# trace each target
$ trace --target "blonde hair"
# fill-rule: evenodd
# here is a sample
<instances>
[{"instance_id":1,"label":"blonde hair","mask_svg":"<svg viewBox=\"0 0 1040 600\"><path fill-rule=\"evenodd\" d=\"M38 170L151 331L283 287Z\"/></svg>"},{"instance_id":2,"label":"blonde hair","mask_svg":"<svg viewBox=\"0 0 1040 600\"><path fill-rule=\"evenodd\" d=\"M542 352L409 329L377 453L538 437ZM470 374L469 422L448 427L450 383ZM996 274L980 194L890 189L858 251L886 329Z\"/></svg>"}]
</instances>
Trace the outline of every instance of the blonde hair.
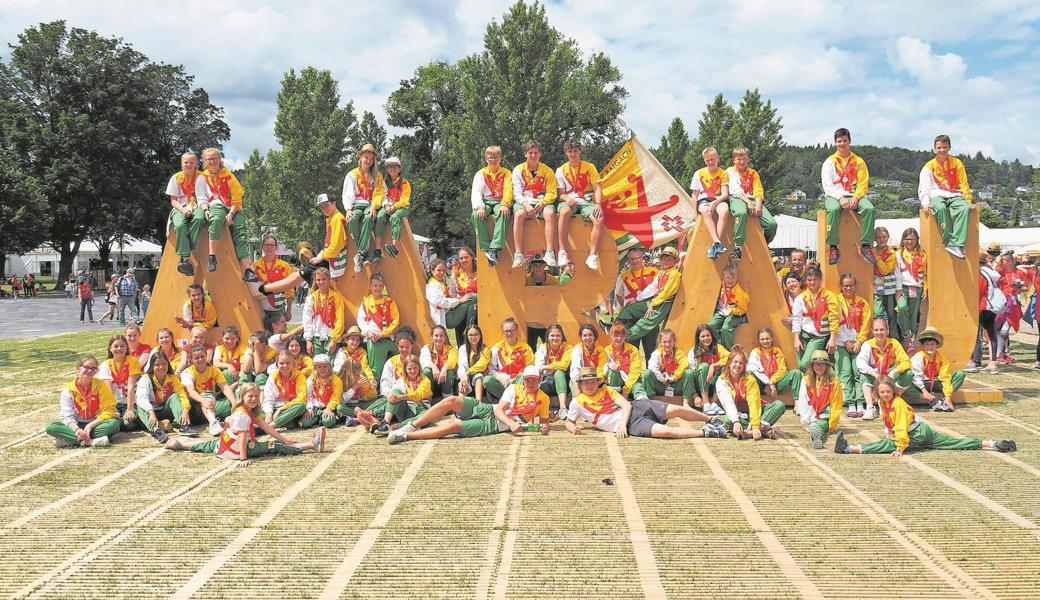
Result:
<instances>
[{"instance_id":1,"label":"blonde hair","mask_svg":"<svg viewBox=\"0 0 1040 600\"><path fill-rule=\"evenodd\" d=\"M501 158L502 154L501 146L494 145L486 148L484 153L485 157L489 155L497 156Z\"/></svg>"},{"instance_id":2,"label":"blonde hair","mask_svg":"<svg viewBox=\"0 0 1040 600\"><path fill-rule=\"evenodd\" d=\"M739 146L734 148L732 152L732 156L742 155L750 157L749 150L745 147Z\"/></svg>"},{"instance_id":3,"label":"blonde hair","mask_svg":"<svg viewBox=\"0 0 1040 600\"><path fill-rule=\"evenodd\" d=\"M340 367L339 372L335 374L342 379L344 390L353 389L361 379L362 367L360 362L350 358L347 358Z\"/></svg>"},{"instance_id":4,"label":"blonde hair","mask_svg":"<svg viewBox=\"0 0 1040 600\"><path fill-rule=\"evenodd\" d=\"M710 153L714 153L717 157L719 155L718 150L713 146L709 146L704 148L702 152L702 158L706 158Z\"/></svg>"}]
</instances>

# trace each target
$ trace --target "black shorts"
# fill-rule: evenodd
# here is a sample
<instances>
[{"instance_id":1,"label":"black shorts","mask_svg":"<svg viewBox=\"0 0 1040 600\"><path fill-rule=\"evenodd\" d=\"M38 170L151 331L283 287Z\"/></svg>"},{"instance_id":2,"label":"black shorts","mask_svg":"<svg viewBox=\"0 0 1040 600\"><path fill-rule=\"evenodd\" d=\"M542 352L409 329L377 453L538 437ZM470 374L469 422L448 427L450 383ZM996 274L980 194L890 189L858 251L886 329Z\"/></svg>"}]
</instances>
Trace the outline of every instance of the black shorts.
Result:
<instances>
[{"instance_id":1,"label":"black shorts","mask_svg":"<svg viewBox=\"0 0 1040 600\"><path fill-rule=\"evenodd\" d=\"M309 260L304 260L299 266L299 272L301 276L308 285L310 285L313 274L318 268L324 268L329 269L330 267L329 263L326 259L317 265L311 264Z\"/></svg>"},{"instance_id":2,"label":"black shorts","mask_svg":"<svg viewBox=\"0 0 1040 600\"><path fill-rule=\"evenodd\" d=\"M631 402L631 411L627 428L630 436L651 438L653 424L667 424L666 410L669 404L658 400L641 398Z\"/></svg>"}]
</instances>

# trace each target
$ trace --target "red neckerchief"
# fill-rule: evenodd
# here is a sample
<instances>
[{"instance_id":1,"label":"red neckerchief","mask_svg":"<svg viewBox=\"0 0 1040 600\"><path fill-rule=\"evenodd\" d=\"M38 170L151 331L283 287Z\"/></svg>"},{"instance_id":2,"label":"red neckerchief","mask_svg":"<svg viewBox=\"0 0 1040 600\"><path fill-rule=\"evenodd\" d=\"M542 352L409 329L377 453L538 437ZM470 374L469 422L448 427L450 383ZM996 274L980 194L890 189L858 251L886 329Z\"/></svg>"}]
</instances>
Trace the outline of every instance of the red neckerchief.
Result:
<instances>
[{"instance_id":1,"label":"red neckerchief","mask_svg":"<svg viewBox=\"0 0 1040 600\"><path fill-rule=\"evenodd\" d=\"M160 384L156 378L152 375L153 393L155 400L159 403L161 403L173 393L173 381L170 375L168 374L165 379L164 383Z\"/></svg>"},{"instance_id":2,"label":"red neckerchief","mask_svg":"<svg viewBox=\"0 0 1040 600\"><path fill-rule=\"evenodd\" d=\"M512 377L514 377L522 371L526 365L524 349L522 344L518 344L507 357L503 350L505 347L504 343L499 348L498 352L500 365L502 366L502 371Z\"/></svg>"},{"instance_id":3,"label":"red neckerchief","mask_svg":"<svg viewBox=\"0 0 1040 600\"><path fill-rule=\"evenodd\" d=\"M224 204L230 206L231 202L231 194L229 184L232 175L225 168L221 168L217 175L212 175L207 171L203 172L210 190L221 199Z\"/></svg>"},{"instance_id":4,"label":"red neckerchief","mask_svg":"<svg viewBox=\"0 0 1040 600\"><path fill-rule=\"evenodd\" d=\"M522 172L525 183L523 190L532 192L535 197L545 193L546 179L544 175L537 174L540 170L540 163L533 172L525 164Z\"/></svg>"},{"instance_id":5,"label":"red neckerchief","mask_svg":"<svg viewBox=\"0 0 1040 600\"><path fill-rule=\"evenodd\" d=\"M403 177L399 177L396 183L393 182L387 187L386 196L396 203L400 198L403 192L403 185L405 181Z\"/></svg>"},{"instance_id":6,"label":"red neckerchief","mask_svg":"<svg viewBox=\"0 0 1040 600\"><path fill-rule=\"evenodd\" d=\"M887 263L891 254L891 249L887 244L876 249L876 254L878 259L874 267L874 274L878 277L886 277L880 272L879 265L883 262Z\"/></svg>"},{"instance_id":7,"label":"red neckerchief","mask_svg":"<svg viewBox=\"0 0 1040 600\"><path fill-rule=\"evenodd\" d=\"M122 393L125 396L127 392L127 388L129 373L128 357L121 364L117 364L113 358L110 366L112 381Z\"/></svg>"},{"instance_id":8,"label":"red neckerchief","mask_svg":"<svg viewBox=\"0 0 1040 600\"><path fill-rule=\"evenodd\" d=\"M855 297L853 300L840 303L841 313L841 324L848 326L858 332L863 322L865 302L861 303Z\"/></svg>"},{"instance_id":9,"label":"red neckerchief","mask_svg":"<svg viewBox=\"0 0 1040 600\"><path fill-rule=\"evenodd\" d=\"M748 413L749 411L747 399L747 381L746 377L742 375L737 383L734 384L730 379L727 373L727 381L729 381L731 389L733 390L734 400L738 412L743 413Z\"/></svg>"},{"instance_id":10,"label":"red neckerchief","mask_svg":"<svg viewBox=\"0 0 1040 600\"><path fill-rule=\"evenodd\" d=\"M937 186L946 191L953 192L959 191L959 178L958 170L953 164L952 160L947 159L945 167L937 157L936 164L938 168L938 173L933 169L933 178Z\"/></svg>"},{"instance_id":11,"label":"red neckerchief","mask_svg":"<svg viewBox=\"0 0 1040 600\"><path fill-rule=\"evenodd\" d=\"M359 167L358 172L357 184L359 192L358 191L358 196L366 200L371 201L373 194L373 187L370 187L367 181L366 174Z\"/></svg>"},{"instance_id":12,"label":"red neckerchief","mask_svg":"<svg viewBox=\"0 0 1040 600\"><path fill-rule=\"evenodd\" d=\"M170 350L168 351L160 345L158 348L161 353L163 353L170 362L173 363L175 355L177 354L176 348L171 345Z\"/></svg>"},{"instance_id":13,"label":"red neckerchief","mask_svg":"<svg viewBox=\"0 0 1040 600\"><path fill-rule=\"evenodd\" d=\"M639 291L643 289L653 281L656 277L656 273L646 273L646 267L640 268L640 274L636 275L635 271L630 269L631 279L622 277L622 283L629 292L623 297L627 300L635 300Z\"/></svg>"},{"instance_id":14,"label":"red neckerchief","mask_svg":"<svg viewBox=\"0 0 1040 600\"><path fill-rule=\"evenodd\" d=\"M819 294L813 299L812 303L806 303L809 314L812 319L817 332L822 334L822 319L828 312L828 303L822 288ZM811 290L807 290L808 297L812 296Z\"/></svg>"},{"instance_id":15,"label":"red neckerchief","mask_svg":"<svg viewBox=\"0 0 1040 600\"><path fill-rule=\"evenodd\" d=\"M904 265L901 272L909 273L912 278L916 281L920 281L920 275L924 259L924 254L919 245L913 252L904 248L900 249ZM908 255L910 258L909 262L907 259Z\"/></svg>"},{"instance_id":16,"label":"red neckerchief","mask_svg":"<svg viewBox=\"0 0 1040 600\"><path fill-rule=\"evenodd\" d=\"M546 359L547 363L553 363L562 360L563 356L565 352L565 347L561 341L560 347L555 351L551 348L551 344L546 346Z\"/></svg>"},{"instance_id":17,"label":"red neckerchief","mask_svg":"<svg viewBox=\"0 0 1040 600\"><path fill-rule=\"evenodd\" d=\"M231 451L238 435L232 436L228 431L231 419L228 419L221 434L217 454L223 454ZM234 412L242 412L246 414L250 417L250 424L246 431L247 435L247 445L251 444L255 438L255 430L257 427L257 420L255 416L246 409L244 405L239 405Z\"/></svg>"},{"instance_id":18,"label":"red neckerchief","mask_svg":"<svg viewBox=\"0 0 1040 600\"><path fill-rule=\"evenodd\" d=\"M719 357L718 347L716 343L711 352L704 351L702 346L702 353L697 357L701 362L701 363L710 365L716 363Z\"/></svg>"},{"instance_id":19,"label":"red neckerchief","mask_svg":"<svg viewBox=\"0 0 1040 600\"><path fill-rule=\"evenodd\" d=\"M883 402L879 402L882 409L882 415L886 428L890 431L894 430L892 418L894 411L893 412L894 402L894 397L892 402L887 404ZM916 417L915 410L908 406L907 408L910 413L912 422Z\"/></svg>"},{"instance_id":20,"label":"red neckerchief","mask_svg":"<svg viewBox=\"0 0 1040 600\"><path fill-rule=\"evenodd\" d=\"M431 354L434 360L434 363L437 367L439 369L443 368L448 356L448 347L446 346L440 350L436 350L431 344Z\"/></svg>"},{"instance_id":21,"label":"red neckerchief","mask_svg":"<svg viewBox=\"0 0 1040 600\"><path fill-rule=\"evenodd\" d=\"M333 389L332 378L325 379L314 377L312 387L315 397L323 408L328 405Z\"/></svg>"},{"instance_id":22,"label":"red neckerchief","mask_svg":"<svg viewBox=\"0 0 1040 600\"><path fill-rule=\"evenodd\" d=\"M192 322L205 322L205 299L203 298L198 313L196 310L195 306L193 302L189 302L191 312Z\"/></svg>"},{"instance_id":23,"label":"red neckerchief","mask_svg":"<svg viewBox=\"0 0 1040 600\"><path fill-rule=\"evenodd\" d=\"M926 380L933 381L938 377L940 368L939 356L937 352L931 360L929 358L926 352L924 358L924 375Z\"/></svg>"},{"instance_id":24,"label":"red neckerchief","mask_svg":"<svg viewBox=\"0 0 1040 600\"><path fill-rule=\"evenodd\" d=\"M666 352L662 350L661 365L666 374L671 375L674 373L678 365L678 361L676 358L674 348L672 352Z\"/></svg>"},{"instance_id":25,"label":"red neckerchief","mask_svg":"<svg viewBox=\"0 0 1040 600\"><path fill-rule=\"evenodd\" d=\"M759 354L764 373L771 378L778 370L778 359L774 352L774 348L761 348Z\"/></svg>"},{"instance_id":26,"label":"red neckerchief","mask_svg":"<svg viewBox=\"0 0 1040 600\"><path fill-rule=\"evenodd\" d=\"M187 175L182 172L182 176L179 183L182 192L189 202L195 195L195 185L199 172L195 171L192 176L190 182L187 180Z\"/></svg>"},{"instance_id":27,"label":"red neckerchief","mask_svg":"<svg viewBox=\"0 0 1040 600\"><path fill-rule=\"evenodd\" d=\"M819 385L815 388L812 386L807 386L806 390L809 397L809 402L815 411L816 416L822 414L823 410L828 406L832 388L834 384L833 381L829 381L823 385Z\"/></svg>"},{"instance_id":28,"label":"red neckerchief","mask_svg":"<svg viewBox=\"0 0 1040 600\"><path fill-rule=\"evenodd\" d=\"M606 387L600 389L598 398L592 398L590 403L584 403L579 401L587 410L593 413L593 425L597 425L599 418L603 415L607 415L612 414L620 410L609 393ZM580 397L586 397L583 393Z\"/></svg>"},{"instance_id":29,"label":"red neckerchief","mask_svg":"<svg viewBox=\"0 0 1040 600\"><path fill-rule=\"evenodd\" d=\"M582 343L583 366L588 367L598 367L598 361L596 357L597 349L594 348L591 354Z\"/></svg>"},{"instance_id":30,"label":"red neckerchief","mask_svg":"<svg viewBox=\"0 0 1040 600\"><path fill-rule=\"evenodd\" d=\"M714 200L717 196L721 194L721 185L722 187L721 174L719 176L710 180L711 181L710 185L704 180L703 175L700 179L703 191L709 199Z\"/></svg>"},{"instance_id":31,"label":"red neckerchief","mask_svg":"<svg viewBox=\"0 0 1040 600\"><path fill-rule=\"evenodd\" d=\"M93 384L85 390L79 383L78 378L75 384L78 394L74 399L74 403L77 414L82 419L94 420L100 409L100 396L95 390Z\"/></svg>"},{"instance_id":32,"label":"red neckerchief","mask_svg":"<svg viewBox=\"0 0 1040 600\"><path fill-rule=\"evenodd\" d=\"M741 188L746 195L752 195L754 190L754 178L755 172L748 167L743 174L738 170L738 175L740 176Z\"/></svg>"},{"instance_id":33,"label":"red neckerchief","mask_svg":"<svg viewBox=\"0 0 1040 600\"><path fill-rule=\"evenodd\" d=\"M837 177L832 183L841 185L846 192L853 192L853 184L856 180L857 176L857 167L856 163L851 154L844 166L840 165L840 157L835 156L834 161L834 166Z\"/></svg>"},{"instance_id":34,"label":"red neckerchief","mask_svg":"<svg viewBox=\"0 0 1040 600\"><path fill-rule=\"evenodd\" d=\"M415 381L404 378L405 392L413 392L419 389L425 379L421 374Z\"/></svg>"},{"instance_id":35,"label":"red neckerchief","mask_svg":"<svg viewBox=\"0 0 1040 600\"><path fill-rule=\"evenodd\" d=\"M139 342L136 348L128 352L128 356L129 355L137 357L140 362L141 360L141 355L150 353L152 349L150 345Z\"/></svg>"},{"instance_id":36,"label":"red neckerchief","mask_svg":"<svg viewBox=\"0 0 1040 600\"><path fill-rule=\"evenodd\" d=\"M590 175L582 170L583 164L579 164L577 171L572 174L569 169L569 162L564 169L564 176L573 193L583 196L587 187L589 186Z\"/></svg>"},{"instance_id":37,"label":"red neckerchief","mask_svg":"<svg viewBox=\"0 0 1040 600\"><path fill-rule=\"evenodd\" d=\"M538 391L537 388L533 394L528 394L523 384L515 384L516 391L513 406L509 408L506 412L507 417L512 418L519 416L523 418L525 422L531 422L538 408Z\"/></svg>"},{"instance_id":38,"label":"red neckerchief","mask_svg":"<svg viewBox=\"0 0 1040 600\"><path fill-rule=\"evenodd\" d=\"M891 343L886 343L886 346L883 352L876 347L871 347L871 353L880 376L886 375L894 356L894 351Z\"/></svg>"},{"instance_id":39,"label":"red neckerchief","mask_svg":"<svg viewBox=\"0 0 1040 600\"><path fill-rule=\"evenodd\" d=\"M460 268L457 272L452 274L452 276L455 280L458 292L460 296L469 293L477 293L477 275L476 271L471 274L466 272Z\"/></svg>"},{"instance_id":40,"label":"red neckerchief","mask_svg":"<svg viewBox=\"0 0 1040 600\"><path fill-rule=\"evenodd\" d=\"M631 362L631 355L622 345L621 356L615 354L613 345L610 345L608 350L613 361L619 364L620 368L620 371L626 374L630 372Z\"/></svg>"},{"instance_id":41,"label":"red neckerchief","mask_svg":"<svg viewBox=\"0 0 1040 600\"><path fill-rule=\"evenodd\" d=\"M490 198L501 200L504 196L504 187L506 176L506 171L503 169L499 169L498 174L494 175L487 173L484 174L484 178L485 184L490 191Z\"/></svg>"},{"instance_id":42,"label":"red neckerchief","mask_svg":"<svg viewBox=\"0 0 1040 600\"><path fill-rule=\"evenodd\" d=\"M336 302L334 297L331 297L331 288L329 293L323 294L324 298L320 300L316 298L313 302L315 311L321 318L326 327L332 328L335 324L336 318ZM320 292L315 296L323 296Z\"/></svg>"},{"instance_id":43,"label":"red neckerchief","mask_svg":"<svg viewBox=\"0 0 1040 600\"><path fill-rule=\"evenodd\" d=\"M374 313L368 311L366 306L365 316L367 320L378 325L384 330L391 322L391 306L390 299L384 296L383 298L377 301L373 298L374 308Z\"/></svg>"},{"instance_id":44,"label":"red neckerchief","mask_svg":"<svg viewBox=\"0 0 1040 600\"><path fill-rule=\"evenodd\" d=\"M237 348L231 349L222 343L220 346L221 350L222 358L237 371L241 371L241 355L236 357L234 351Z\"/></svg>"},{"instance_id":45,"label":"red neckerchief","mask_svg":"<svg viewBox=\"0 0 1040 600\"><path fill-rule=\"evenodd\" d=\"M353 351L348 350L347 353L348 357L360 364L362 360L362 357L367 357L367 352L363 347L359 347Z\"/></svg>"},{"instance_id":46,"label":"red neckerchief","mask_svg":"<svg viewBox=\"0 0 1040 600\"><path fill-rule=\"evenodd\" d=\"M283 376L280 370L276 372L274 379L276 388L279 390L278 398L287 401L295 399L297 391L297 382L296 371L295 367L286 380Z\"/></svg>"},{"instance_id":47,"label":"red neckerchief","mask_svg":"<svg viewBox=\"0 0 1040 600\"><path fill-rule=\"evenodd\" d=\"M734 288L729 288L723 287L720 293L719 298L723 306L733 306L735 303L735 293Z\"/></svg>"}]
</instances>

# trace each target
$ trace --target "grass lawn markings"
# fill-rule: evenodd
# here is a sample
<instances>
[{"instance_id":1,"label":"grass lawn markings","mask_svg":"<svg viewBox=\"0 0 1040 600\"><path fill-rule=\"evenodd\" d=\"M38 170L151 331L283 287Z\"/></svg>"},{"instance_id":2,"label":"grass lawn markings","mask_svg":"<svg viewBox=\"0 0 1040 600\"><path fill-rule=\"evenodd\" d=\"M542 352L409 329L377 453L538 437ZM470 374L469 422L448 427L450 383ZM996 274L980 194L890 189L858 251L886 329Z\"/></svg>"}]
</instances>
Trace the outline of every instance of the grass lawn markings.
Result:
<instances>
[{"instance_id":1,"label":"grass lawn markings","mask_svg":"<svg viewBox=\"0 0 1040 600\"><path fill-rule=\"evenodd\" d=\"M203 587L219 569L229 561L243 548L267 525L277 516L279 512L326 471L344 454L346 450L360 440L365 431L362 427L358 429L338 448L319 462L307 476L298 480L268 505L267 509L253 521L251 526L243 529L236 538L223 549L219 551L185 583L180 590L171 595L171 599L188 599Z\"/></svg>"},{"instance_id":2,"label":"grass lawn markings","mask_svg":"<svg viewBox=\"0 0 1040 600\"><path fill-rule=\"evenodd\" d=\"M0 483L0 490L6 489L47 471L56 466L80 456L90 449L85 448L79 449L59 454L59 456L47 463L28 472L8 480Z\"/></svg>"},{"instance_id":3,"label":"grass lawn markings","mask_svg":"<svg viewBox=\"0 0 1040 600\"><path fill-rule=\"evenodd\" d=\"M423 442L423 447L417 454L378 511L351 550L344 558L318 597L322 599L334 599L339 597L348 584L364 558L375 544L384 528L407 492L408 488L436 445L437 440Z\"/></svg>"},{"instance_id":4,"label":"grass lawn markings","mask_svg":"<svg viewBox=\"0 0 1040 600\"><path fill-rule=\"evenodd\" d=\"M98 480L89 486L83 488L49 504L34 510L5 526L4 529L12 529L21 527L40 516L88 495L104 487L131 472L167 453L166 449L158 448L139 459L128 464L121 469Z\"/></svg>"},{"instance_id":5,"label":"grass lawn markings","mask_svg":"<svg viewBox=\"0 0 1040 600\"><path fill-rule=\"evenodd\" d=\"M1040 438L1040 429L1013 417L987 407L977 406L971 409L993 418L998 419L1030 432Z\"/></svg>"},{"instance_id":6,"label":"grass lawn markings","mask_svg":"<svg viewBox=\"0 0 1040 600\"><path fill-rule=\"evenodd\" d=\"M968 486L908 455L904 454L901 459L911 466L939 482L993 511L1021 528L1032 531L1036 531L1040 528L1030 520ZM873 441L881 438L868 431L863 430L858 433Z\"/></svg>"},{"instance_id":7,"label":"grass lawn markings","mask_svg":"<svg viewBox=\"0 0 1040 600\"><path fill-rule=\"evenodd\" d=\"M921 537L909 530L907 526L854 484L821 461L806 449L796 444L791 436L783 435L785 446L792 455L823 479L828 481L852 504L856 506L869 518L883 527L887 524L886 533L903 547L923 565L948 584L962 596L968 598L997 598L995 594L989 590Z\"/></svg>"},{"instance_id":8,"label":"grass lawn markings","mask_svg":"<svg viewBox=\"0 0 1040 600\"><path fill-rule=\"evenodd\" d=\"M690 440L697 452L709 467L717 480L734 500L759 539L790 583L806 598L824 598L823 594L801 568L772 531L750 499L736 483L701 439Z\"/></svg>"},{"instance_id":9,"label":"grass lawn markings","mask_svg":"<svg viewBox=\"0 0 1040 600\"><path fill-rule=\"evenodd\" d=\"M494 588L494 599L499 600L507 597L509 578L512 572L517 537L519 529L527 467L530 456L529 448L525 437L521 445L517 460L517 467L512 489L508 525L502 547L501 557Z\"/></svg>"},{"instance_id":10,"label":"grass lawn markings","mask_svg":"<svg viewBox=\"0 0 1040 600\"><path fill-rule=\"evenodd\" d=\"M34 594L43 595L48 594L59 584L99 557L101 552L126 540L147 524L193 494L204 489L235 467L232 463L228 462L208 471L191 482L168 494L156 502L140 511L124 523L120 528L110 529L104 535L89 546L69 558L61 564L22 588L13 595L17 598L29 597Z\"/></svg>"},{"instance_id":11,"label":"grass lawn markings","mask_svg":"<svg viewBox=\"0 0 1040 600\"><path fill-rule=\"evenodd\" d=\"M639 574L640 583L646 599L660 599L666 596L660 577L657 561L654 555L641 511L639 507L631 481L628 476L628 471L621 453L616 435L606 434L605 439L616 486L620 496L627 523Z\"/></svg>"},{"instance_id":12,"label":"grass lawn markings","mask_svg":"<svg viewBox=\"0 0 1040 600\"><path fill-rule=\"evenodd\" d=\"M1 446L0 447L0 451L8 449L15 448L30 442L45 435L45 431L39 431L11 441Z\"/></svg>"},{"instance_id":13,"label":"grass lawn markings","mask_svg":"<svg viewBox=\"0 0 1040 600\"><path fill-rule=\"evenodd\" d=\"M54 406L44 406L34 410L15 416L0 420L0 430L5 430L9 424L21 422L30 417L48 410L53 410Z\"/></svg>"},{"instance_id":14,"label":"grass lawn markings","mask_svg":"<svg viewBox=\"0 0 1040 600\"><path fill-rule=\"evenodd\" d=\"M486 548L484 563L479 576L476 591L474 597L479 600L487 599L490 589L491 580L497 561L502 533L504 526L511 492L516 471L518 470L517 459L521 443L527 437L514 437L510 446L507 462L494 517L493 526Z\"/></svg>"},{"instance_id":15,"label":"grass lawn markings","mask_svg":"<svg viewBox=\"0 0 1040 600\"><path fill-rule=\"evenodd\" d=\"M1011 456L1009 454L987 451L985 454L1004 461L1017 467L1037 477L1040 477L1040 469L1037 468ZM933 429L950 436L957 437L967 437L967 436L947 427L939 426L933 421L927 422Z\"/></svg>"}]
</instances>

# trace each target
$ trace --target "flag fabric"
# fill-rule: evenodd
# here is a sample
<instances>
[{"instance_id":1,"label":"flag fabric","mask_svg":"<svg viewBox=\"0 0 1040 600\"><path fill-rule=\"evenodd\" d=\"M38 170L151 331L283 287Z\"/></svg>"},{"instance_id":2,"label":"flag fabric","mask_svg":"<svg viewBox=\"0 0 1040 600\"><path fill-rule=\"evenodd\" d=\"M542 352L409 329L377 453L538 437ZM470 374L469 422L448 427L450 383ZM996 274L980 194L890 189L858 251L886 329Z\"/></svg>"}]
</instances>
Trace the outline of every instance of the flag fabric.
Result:
<instances>
[{"instance_id":1,"label":"flag fabric","mask_svg":"<svg viewBox=\"0 0 1040 600\"><path fill-rule=\"evenodd\" d=\"M693 227L696 215L688 195L656 158L634 135L615 155L600 172L603 201L604 223L613 236L619 252L638 244L650 250L677 239L682 232Z\"/></svg>"}]
</instances>

